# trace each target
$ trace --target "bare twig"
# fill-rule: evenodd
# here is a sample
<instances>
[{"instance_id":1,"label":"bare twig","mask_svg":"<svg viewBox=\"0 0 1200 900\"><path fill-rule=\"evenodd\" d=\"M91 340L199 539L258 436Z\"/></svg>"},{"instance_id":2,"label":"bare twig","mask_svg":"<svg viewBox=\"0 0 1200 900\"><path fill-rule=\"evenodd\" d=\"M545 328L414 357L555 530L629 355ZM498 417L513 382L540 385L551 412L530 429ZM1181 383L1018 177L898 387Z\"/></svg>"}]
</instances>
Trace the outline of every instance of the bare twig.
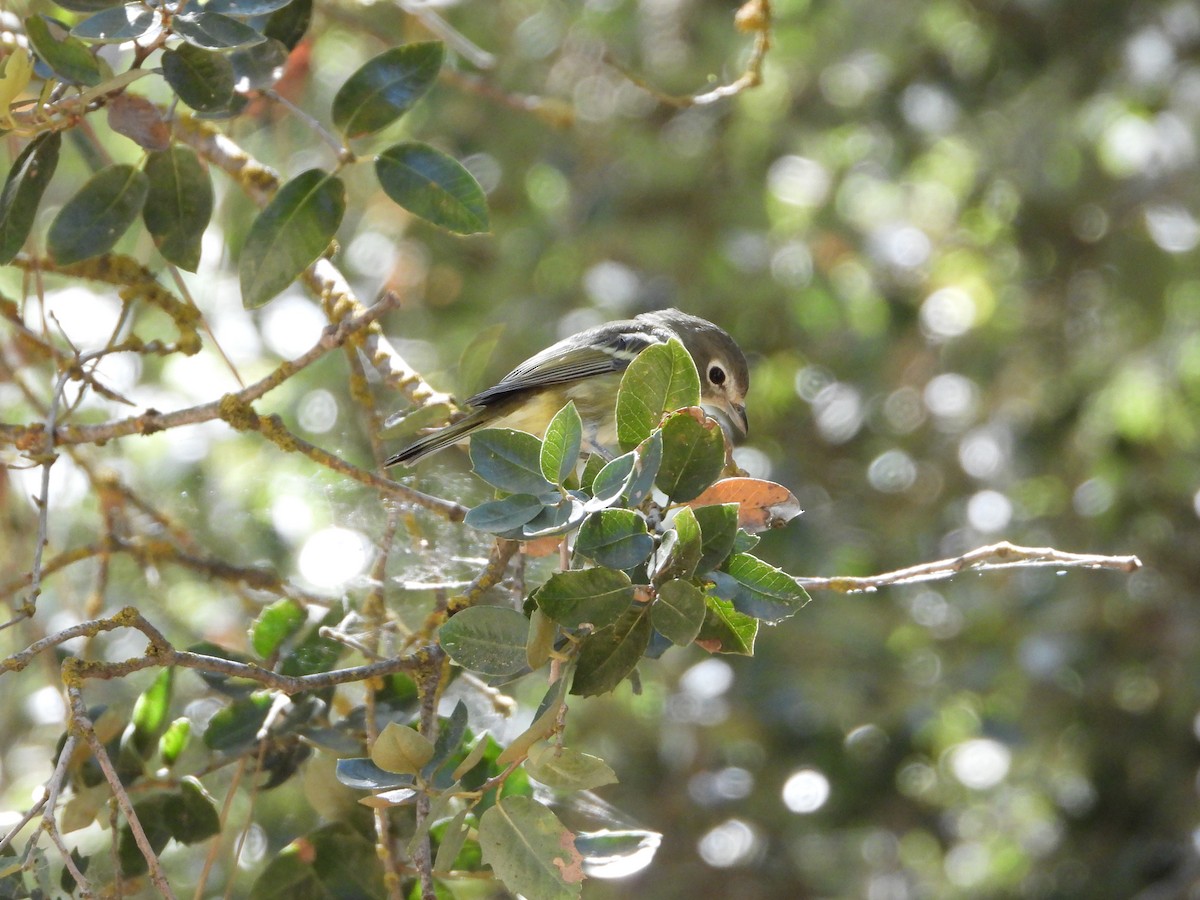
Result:
<instances>
[{"instance_id":1,"label":"bare twig","mask_svg":"<svg viewBox=\"0 0 1200 900\"><path fill-rule=\"evenodd\" d=\"M69 659L64 664L64 674L72 717L71 730L84 738L101 769L135 841L147 864L151 881L162 896L174 900L175 896L158 859L143 829L126 791L102 743L96 734L94 725L87 714L79 685L72 676L71 671L78 661Z\"/></svg>"},{"instance_id":2,"label":"bare twig","mask_svg":"<svg viewBox=\"0 0 1200 900\"><path fill-rule=\"evenodd\" d=\"M1018 546L1008 542L1001 542L975 549L956 558L939 560L876 575L860 577L841 576L826 578L806 577L797 579L808 590L831 590L843 593L870 592L882 587L948 579L958 573L968 570L982 572L1013 568L1052 567L1063 569L1070 568L1103 569L1132 573L1143 565L1136 556L1112 556L1072 553L1051 548L1034 548Z\"/></svg>"},{"instance_id":3,"label":"bare twig","mask_svg":"<svg viewBox=\"0 0 1200 900\"><path fill-rule=\"evenodd\" d=\"M709 105L736 95L761 84L763 79L762 71L766 56L771 46L771 19L770 0L747 0L735 15L735 25L739 31L755 33L754 45L745 69L741 75L731 82L706 91L687 95L672 95L661 92L608 56L605 60L637 86L647 91L659 102L678 108Z\"/></svg>"}]
</instances>

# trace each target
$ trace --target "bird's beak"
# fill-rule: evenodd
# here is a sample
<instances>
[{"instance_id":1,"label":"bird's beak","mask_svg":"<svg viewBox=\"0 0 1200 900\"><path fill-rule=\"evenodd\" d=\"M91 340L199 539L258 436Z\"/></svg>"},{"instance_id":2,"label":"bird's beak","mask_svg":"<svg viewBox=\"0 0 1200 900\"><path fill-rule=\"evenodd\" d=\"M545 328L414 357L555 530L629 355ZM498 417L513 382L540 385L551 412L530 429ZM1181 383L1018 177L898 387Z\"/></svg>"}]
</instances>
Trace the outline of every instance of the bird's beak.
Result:
<instances>
[{"instance_id":1,"label":"bird's beak","mask_svg":"<svg viewBox=\"0 0 1200 900\"><path fill-rule=\"evenodd\" d=\"M730 403L730 415L731 421L740 438L745 438L748 433L748 419L746 409L744 404L736 403Z\"/></svg>"},{"instance_id":2,"label":"bird's beak","mask_svg":"<svg viewBox=\"0 0 1200 900\"><path fill-rule=\"evenodd\" d=\"M729 437L737 441L744 439L748 432L748 422L746 410L744 404L733 402L728 402L722 398L717 402L702 402L702 408L719 421Z\"/></svg>"}]
</instances>

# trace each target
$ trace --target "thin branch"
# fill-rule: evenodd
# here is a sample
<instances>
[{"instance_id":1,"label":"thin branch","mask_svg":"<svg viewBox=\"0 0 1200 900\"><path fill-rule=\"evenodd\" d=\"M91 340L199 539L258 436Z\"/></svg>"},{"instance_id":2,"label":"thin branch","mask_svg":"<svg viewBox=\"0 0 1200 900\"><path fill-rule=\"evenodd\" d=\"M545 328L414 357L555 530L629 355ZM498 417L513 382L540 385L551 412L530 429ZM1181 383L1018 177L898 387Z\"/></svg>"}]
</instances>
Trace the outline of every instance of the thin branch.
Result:
<instances>
[{"instance_id":1,"label":"thin branch","mask_svg":"<svg viewBox=\"0 0 1200 900\"><path fill-rule=\"evenodd\" d=\"M1013 568L1041 567L1099 569L1127 572L1134 572L1143 565L1137 556L1113 556L1072 553L1051 548L1034 548L1015 545L1009 542L1001 542L974 549L958 557L925 563L881 574L861 577L839 576L827 578L805 577L797 579L807 590L833 590L841 593L872 592L884 587L948 579L966 570L982 572Z\"/></svg>"},{"instance_id":2,"label":"thin branch","mask_svg":"<svg viewBox=\"0 0 1200 900\"><path fill-rule=\"evenodd\" d=\"M771 17L770 0L747 0L735 15L735 26L739 31L753 33L755 37L754 45L745 69L741 75L731 82L706 91L687 95L670 95L658 90L606 54L606 61L633 83L649 93L659 102L678 108L709 105L734 96L761 84L763 79L762 72L766 57L771 45Z\"/></svg>"},{"instance_id":3,"label":"thin branch","mask_svg":"<svg viewBox=\"0 0 1200 900\"><path fill-rule=\"evenodd\" d=\"M152 848L125 789L102 743L95 732L94 725L87 714L79 685L75 683L70 670L76 667L71 658L64 663L64 674L72 717L71 728L73 732L82 736L100 767L119 806L133 837L147 864L150 878L154 885L162 896L176 900L157 855Z\"/></svg>"}]
</instances>

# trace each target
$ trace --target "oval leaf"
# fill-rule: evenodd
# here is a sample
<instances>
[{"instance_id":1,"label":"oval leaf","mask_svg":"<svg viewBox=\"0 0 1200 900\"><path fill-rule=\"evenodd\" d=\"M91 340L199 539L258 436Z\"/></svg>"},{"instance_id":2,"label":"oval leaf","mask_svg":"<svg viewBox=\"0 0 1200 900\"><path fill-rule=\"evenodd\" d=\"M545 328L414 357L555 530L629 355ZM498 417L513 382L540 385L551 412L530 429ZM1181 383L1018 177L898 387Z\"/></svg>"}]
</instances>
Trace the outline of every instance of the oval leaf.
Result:
<instances>
[{"instance_id":1,"label":"oval leaf","mask_svg":"<svg viewBox=\"0 0 1200 900\"><path fill-rule=\"evenodd\" d=\"M513 609L498 607L470 607L453 616L440 627L438 634L441 645L454 661L465 668L488 676L509 677L523 670L526 664L526 641L529 623L525 616Z\"/></svg>"},{"instance_id":2,"label":"oval leaf","mask_svg":"<svg viewBox=\"0 0 1200 900\"><path fill-rule=\"evenodd\" d=\"M204 7L205 11L212 13L222 13L227 15L248 18L268 14L287 6L292 0L209 0Z\"/></svg>"},{"instance_id":3,"label":"oval leaf","mask_svg":"<svg viewBox=\"0 0 1200 900\"><path fill-rule=\"evenodd\" d=\"M512 540L531 541L561 535L578 527L585 517L584 505L576 496L568 495L560 500L545 505L540 513L519 529L502 535ZM547 497L556 497L551 494Z\"/></svg>"},{"instance_id":4,"label":"oval leaf","mask_svg":"<svg viewBox=\"0 0 1200 900\"><path fill-rule=\"evenodd\" d=\"M261 612L252 625L250 631L251 646L263 660L272 657L286 640L298 632L305 623L307 618L305 611L294 601L285 597L268 606Z\"/></svg>"},{"instance_id":5,"label":"oval leaf","mask_svg":"<svg viewBox=\"0 0 1200 900\"><path fill-rule=\"evenodd\" d=\"M614 622L629 608L634 598L632 582L624 572L605 568L593 568L556 573L534 593L533 599L547 617L568 628L577 628L586 622L600 629Z\"/></svg>"},{"instance_id":6,"label":"oval leaf","mask_svg":"<svg viewBox=\"0 0 1200 900\"><path fill-rule=\"evenodd\" d=\"M488 501L468 511L463 522L473 528L495 534L504 534L521 527L535 518L543 510L543 503L535 496L523 493L511 495L500 500Z\"/></svg>"},{"instance_id":7,"label":"oval leaf","mask_svg":"<svg viewBox=\"0 0 1200 900\"><path fill-rule=\"evenodd\" d=\"M311 169L282 186L252 225L243 245L239 265L239 276L244 305L249 308L262 306L286 288L329 247L345 212L345 189L340 179L319 169Z\"/></svg>"},{"instance_id":8,"label":"oval leaf","mask_svg":"<svg viewBox=\"0 0 1200 900\"><path fill-rule=\"evenodd\" d=\"M576 543L576 550L603 566L619 570L630 569L645 562L654 548L654 540L647 531L645 521L634 511L619 509L610 509L594 513L586 520L580 529Z\"/></svg>"},{"instance_id":9,"label":"oval leaf","mask_svg":"<svg viewBox=\"0 0 1200 900\"><path fill-rule=\"evenodd\" d=\"M75 84L97 85L104 77L99 63L84 43L70 34L64 26L44 16L29 16L25 22L27 36L35 51L63 82Z\"/></svg>"},{"instance_id":10,"label":"oval leaf","mask_svg":"<svg viewBox=\"0 0 1200 900\"><path fill-rule=\"evenodd\" d=\"M482 429L471 436L470 455L474 472L486 482L505 492L539 495L553 490L554 486L542 474L540 461L542 442L534 436L525 432L505 428Z\"/></svg>"},{"instance_id":11,"label":"oval leaf","mask_svg":"<svg viewBox=\"0 0 1200 900\"><path fill-rule=\"evenodd\" d=\"M211 112L227 108L233 98L235 79L234 67L227 56L206 51L186 43L175 49L164 50L162 60L163 77L183 102L198 112Z\"/></svg>"},{"instance_id":12,"label":"oval leaf","mask_svg":"<svg viewBox=\"0 0 1200 900\"><path fill-rule=\"evenodd\" d=\"M112 130L130 139L146 150L161 151L170 147L170 128L164 120L157 106L146 98L124 91L109 98L107 105L108 124Z\"/></svg>"},{"instance_id":13,"label":"oval leaf","mask_svg":"<svg viewBox=\"0 0 1200 900\"><path fill-rule=\"evenodd\" d=\"M172 23L173 30L189 44L204 50L215 51L223 51L246 47L265 41L265 36L246 24L228 16L206 11L184 13L173 18Z\"/></svg>"},{"instance_id":14,"label":"oval leaf","mask_svg":"<svg viewBox=\"0 0 1200 900\"><path fill-rule=\"evenodd\" d=\"M8 264L22 247L31 229L42 196L56 168L61 141L61 133L56 131L42 134L29 143L17 158L9 172L0 199L0 265Z\"/></svg>"},{"instance_id":15,"label":"oval leaf","mask_svg":"<svg viewBox=\"0 0 1200 900\"><path fill-rule=\"evenodd\" d=\"M334 125L349 138L370 134L382 129L403 115L434 84L444 59L444 48L440 42L419 42L393 48L371 59L350 76L337 93L333 102L332 113Z\"/></svg>"},{"instance_id":16,"label":"oval leaf","mask_svg":"<svg viewBox=\"0 0 1200 900\"><path fill-rule=\"evenodd\" d=\"M176 146L165 151L150 154L143 169L149 179L149 190L143 213L144 222L163 258L188 271L195 272L200 261L202 238L210 219L213 207L213 191L210 178L194 151L187 147Z\"/></svg>"},{"instance_id":17,"label":"oval leaf","mask_svg":"<svg viewBox=\"0 0 1200 900\"><path fill-rule=\"evenodd\" d=\"M530 797L508 795L482 815L478 827L479 841L483 860L511 892L533 898L559 898L579 895L583 879L582 858L575 846L574 837L547 807Z\"/></svg>"},{"instance_id":18,"label":"oval leaf","mask_svg":"<svg viewBox=\"0 0 1200 900\"><path fill-rule=\"evenodd\" d=\"M78 24L71 30L71 35L89 41L103 43L116 43L134 40L142 36L159 24L158 13L139 1L112 8L105 9L89 17Z\"/></svg>"},{"instance_id":19,"label":"oval leaf","mask_svg":"<svg viewBox=\"0 0 1200 900\"><path fill-rule=\"evenodd\" d=\"M572 694L588 696L611 691L632 672L645 653L652 633L651 620L644 607L627 610L616 623L589 636L582 644L571 689Z\"/></svg>"},{"instance_id":20,"label":"oval leaf","mask_svg":"<svg viewBox=\"0 0 1200 900\"><path fill-rule=\"evenodd\" d=\"M572 791L589 790L618 781L617 776L604 760L598 757L546 742L533 746L524 764L525 769L532 778L555 790Z\"/></svg>"},{"instance_id":21,"label":"oval leaf","mask_svg":"<svg viewBox=\"0 0 1200 900\"><path fill-rule=\"evenodd\" d=\"M723 574L735 585L731 591L725 580L718 577L715 591L724 599L731 601L738 611L765 621L776 623L789 617L809 602L810 598L806 591L792 576L748 554L740 553L732 556L725 565Z\"/></svg>"},{"instance_id":22,"label":"oval leaf","mask_svg":"<svg viewBox=\"0 0 1200 900\"><path fill-rule=\"evenodd\" d=\"M542 473L548 481L560 485L574 472L582 444L582 421L572 400L554 416L548 426L542 444L539 461Z\"/></svg>"},{"instance_id":23,"label":"oval leaf","mask_svg":"<svg viewBox=\"0 0 1200 900\"><path fill-rule=\"evenodd\" d=\"M688 580L674 579L663 583L658 589L658 597L651 609L652 622L655 629L674 644L685 647L697 638L706 616L706 606L703 592Z\"/></svg>"},{"instance_id":24,"label":"oval leaf","mask_svg":"<svg viewBox=\"0 0 1200 900\"><path fill-rule=\"evenodd\" d=\"M629 450L645 440L660 423L665 413L699 404L700 383L695 365L687 351L677 339L673 338L665 344L651 345L632 361L622 377L616 400L617 435L622 450Z\"/></svg>"},{"instance_id":25,"label":"oval leaf","mask_svg":"<svg viewBox=\"0 0 1200 900\"><path fill-rule=\"evenodd\" d=\"M715 421L707 420L702 424L689 413L681 413L670 417L662 429L663 441L663 459L655 483L673 502L683 502L696 497L716 480L725 464L725 440L723 431Z\"/></svg>"},{"instance_id":26,"label":"oval leaf","mask_svg":"<svg viewBox=\"0 0 1200 900\"><path fill-rule=\"evenodd\" d=\"M59 265L67 265L108 252L141 212L148 189L148 181L145 175L130 165L115 165L101 171L92 177L77 194L66 202L51 224L48 236L48 248Z\"/></svg>"},{"instance_id":27,"label":"oval leaf","mask_svg":"<svg viewBox=\"0 0 1200 900\"><path fill-rule=\"evenodd\" d=\"M133 744L143 757L147 757L164 729L172 695L174 670L172 666L162 670L148 689L139 696L134 706L130 721L133 728Z\"/></svg>"},{"instance_id":28,"label":"oval leaf","mask_svg":"<svg viewBox=\"0 0 1200 900\"><path fill-rule=\"evenodd\" d=\"M337 780L348 787L359 790L379 791L412 786L415 782L413 775L392 773L382 769L368 758L337 759L336 768Z\"/></svg>"},{"instance_id":29,"label":"oval leaf","mask_svg":"<svg viewBox=\"0 0 1200 900\"><path fill-rule=\"evenodd\" d=\"M688 503L694 507L730 503L738 503L738 525L752 533L783 525L802 513L797 499L790 490L777 483L748 477L723 478Z\"/></svg>"},{"instance_id":30,"label":"oval leaf","mask_svg":"<svg viewBox=\"0 0 1200 900\"><path fill-rule=\"evenodd\" d=\"M373 763L381 769L390 773L416 775L434 756L434 743L411 727L391 722L381 732L372 747L370 757Z\"/></svg>"},{"instance_id":31,"label":"oval leaf","mask_svg":"<svg viewBox=\"0 0 1200 900\"><path fill-rule=\"evenodd\" d=\"M733 604L714 596L708 595L705 599L707 610L704 622L695 643L711 653L728 653L749 656L753 656L754 644L759 624L757 619L734 610Z\"/></svg>"},{"instance_id":32,"label":"oval leaf","mask_svg":"<svg viewBox=\"0 0 1200 900\"><path fill-rule=\"evenodd\" d=\"M724 504L719 506L707 506L694 509L694 513L702 535L702 551L700 560L696 567L696 573L702 575L720 566L733 550L738 530L738 508L736 504Z\"/></svg>"},{"instance_id":33,"label":"oval leaf","mask_svg":"<svg viewBox=\"0 0 1200 900\"><path fill-rule=\"evenodd\" d=\"M377 178L386 195L399 205L425 220L453 233L465 235L489 231L489 219L485 195L473 175L454 159L429 145L416 142L407 142L390 147L378 156L375 162Z\"/></svg>"},{"instance_id":34,"label":"oval leaf","mask_svg":"<svg viewBox=\"0 0 1200 900\"><path fill-rule=\"evenodd\" d=\"M656 558L654 569L654 580L659 582L675 578L689 579L693 577L702 557L703 547L700 525L693 510L682 506L671 521L671 528L665 533Z\"/></svg>"},{"instance_id":35,"label":"oval leaf","mask_svg":"<svg viewBox=\"0 0 1200 900\"><path fill-rule=\"evenodd\" d=\"M596 475L591 484L592 497L587 504L588 512L603 509L617 504L633 479L637 454L633 450L606 463Z\"/></svg>"}]
</instances>

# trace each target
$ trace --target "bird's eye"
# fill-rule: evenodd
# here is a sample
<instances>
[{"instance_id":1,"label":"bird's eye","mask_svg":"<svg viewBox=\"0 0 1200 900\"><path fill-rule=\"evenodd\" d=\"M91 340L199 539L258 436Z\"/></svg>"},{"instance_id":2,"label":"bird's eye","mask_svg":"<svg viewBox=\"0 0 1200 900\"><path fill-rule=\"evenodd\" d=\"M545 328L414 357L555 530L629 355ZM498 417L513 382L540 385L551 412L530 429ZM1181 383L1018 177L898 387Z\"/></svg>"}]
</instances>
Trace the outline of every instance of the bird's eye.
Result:
<instances>
[{"instance_id":1,"label":"bird's eye","mask_svg":"<svg viewBox=\"0 0 1200 900\"><path fill-rule=\"evenodd\" d=\"M715 364L710 367L708 373L708 377L711 383L717 386L722 385L726 379L726 374L723 368Z\"/></svg>"}]
</instances>

